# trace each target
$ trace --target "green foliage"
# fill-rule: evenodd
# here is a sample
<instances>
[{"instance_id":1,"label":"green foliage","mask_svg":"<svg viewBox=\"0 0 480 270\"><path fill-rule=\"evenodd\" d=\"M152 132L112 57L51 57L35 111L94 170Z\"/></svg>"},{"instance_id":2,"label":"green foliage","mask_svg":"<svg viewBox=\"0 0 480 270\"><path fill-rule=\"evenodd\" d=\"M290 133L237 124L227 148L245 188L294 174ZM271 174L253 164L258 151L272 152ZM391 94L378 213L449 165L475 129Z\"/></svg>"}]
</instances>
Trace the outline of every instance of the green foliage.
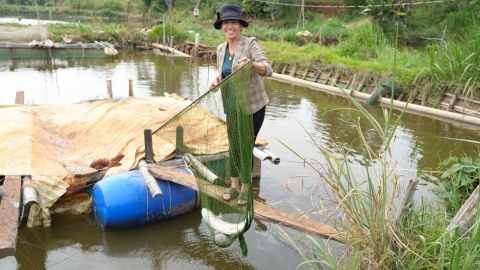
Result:
<instances>
[{"instance_id":1,"label":"green foliage","mask_svg":"<svg viewBox=\"0 0 480 270\"><path fill-rule=\"evenodd\" d=\"M69 0L69 3L72 8L77 9L94 9L95 7L95 1L93 0Z\"/></svg>"},{"instance_id":2,"label":"green foliage","mask_svg":"<svg viewBox=\"0 0 480 270\"><path fill-rule=\"evenodd\" d=\"M381 54L383 49L388 46L388 44L384 36L381 28L376 24L371 23L362 25L355 28L347 40L341 42L339 46L341 56L352 56L358 58L368 59L377 58Z\"/></svg>"},{"instance_id":3,"label":"green foliage","mask_svg":"<svg viewBox=\"0 0 480 270\"><path fill-rule=\"evenodd\" d=\"M188 37L188 33L179 30L176 25L167 23L166 25L165 23L165 33L166 37L168 37L173 36L176 42L181 43L185 42L186 41ZM156 40L157 38L162 39L163 39L163 31L164 26L162 25L156 25L149 34L150 39L152 40Z\"/></svg>"},{"instance_id":4,"label":"green foliage","mask_svg":"<svg viewBox=\"0 0 480 270\"><path fill-rule=\"evenodd\" d=\"M467 156L459 157L454 156L446 159L441 163L438 169L441 173L439 187L437 191L439 198L443 199L450 210L457 212L461 206L471 194L478 185L480 178L480 154L475 160Z\"/></svg>"},{"instance_id":5,"label":"green foliage","mask_svg":"<svg viewBox=\"0 0 480 270\"><path fill-rule=\"evenodd\" d=\"M416 37L436 38L440 38L442 37L445 25L445 21L447 14L451 13L457 9L457 3L445 1L445 2L432 5L416 5L411 7L409 11L405 20L406 26L408 30L408 35L412 35Z\"/></svg>"},{"instance_id":6,"label":"green foliage","mask_svg":"<svg viewBox=\"0 0 480 270\"><path fill-rule=\"evenodd\" d=\"M296 35L297 31L294 29L293 29L285 32L284 39L286 41L296 45L301 46L305 44L305 40L300 36Z\"/></svg>"},{"instance_id":7,"label":"green foliage","mask_svg":"<svg viewBox=\"0 0 480 270\"><path fill-rule=\"evenodd\" d=\"M270 15L270 11L266 8L268 8L268 4L261 2L250 0L242 0L242 5L243 11L247 12L249 16L250 16L257 19L268 18Z\"/></svg>"},{"instance_id":8,"label":"green foliage","mask_svg":"<svg viewBox=\"0 0 480 270\"><path fill-rule=\"evenodd\" d=\"M320 27L322 36L335 36L340 38L341 37L349 35L349 31L345 26L344 28L344 23L338 18L332 18L327 20L326 20L324 24L320 24Z\"/></svg>"},{"instance_id":9,"label":"green foliage","mask_svg":"<svg viewBox=\"0 0 480 270\"><path fill-rule=\"evenodd\" d=\"M348 21L358 17L363 10L364 9L363 7L367 5L367 4L366 0L343 0L343 5L346 6L356 6L360 7L358 9L352 8L344 8L343 11L343 18Z\"/></svg>"},{"instance_id":10,"label":"green foliage","mask_svg":"<svg viewBox=\"0 0 480 270\"><path fill-rule=\"evenodd\" d=\"M126 2L117 0L105 0L100 3L100 6L105 9L109 9L111 11L125 11L126 9Z\"/></svg>"}]
</instances>

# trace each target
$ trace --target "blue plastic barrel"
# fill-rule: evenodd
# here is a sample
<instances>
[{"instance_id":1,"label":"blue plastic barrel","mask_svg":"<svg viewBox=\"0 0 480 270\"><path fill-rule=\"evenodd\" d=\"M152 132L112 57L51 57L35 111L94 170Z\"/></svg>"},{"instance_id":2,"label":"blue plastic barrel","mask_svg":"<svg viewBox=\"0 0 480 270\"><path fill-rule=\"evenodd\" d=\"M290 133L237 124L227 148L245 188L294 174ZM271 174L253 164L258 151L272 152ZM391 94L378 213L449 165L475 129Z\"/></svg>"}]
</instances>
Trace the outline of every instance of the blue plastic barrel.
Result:
<instances>
[{"instance_id":1,"label":"blue plastic barrel","mask_svg":"<svg viewBox=\"0 0 480 270\"><path fill-rule=\"evenodd\" d=\"M195 209L197 204L197 192L190 188L171 182L159 179L156 179L163 192L163 197L159 195L153 199L148 189L139 170L134 170L113 175L106 178L95 184L92 193L93 212L96 219L100 224L104 230L118 230L136 227L166 219L186 213ZM183 168L175 168L185 173L191 174L190 170Z\"/></svg>"}]
</instances>

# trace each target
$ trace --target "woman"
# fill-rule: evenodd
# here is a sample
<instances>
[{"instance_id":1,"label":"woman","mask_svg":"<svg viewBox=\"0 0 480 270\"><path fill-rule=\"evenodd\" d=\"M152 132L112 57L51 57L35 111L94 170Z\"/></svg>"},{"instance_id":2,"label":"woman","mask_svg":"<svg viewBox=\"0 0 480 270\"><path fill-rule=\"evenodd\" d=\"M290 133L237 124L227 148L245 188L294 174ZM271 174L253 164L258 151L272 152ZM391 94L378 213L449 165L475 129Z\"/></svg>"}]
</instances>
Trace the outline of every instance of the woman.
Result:
<instances>
[{"instance_id":1,"label":"woman","mask_svg":"<svg viewBox=\"0 0 480 270\"><path fill-rule=\"evenodd\" d=\"M227 40L225 43L220 44L217 48L217 66L219 71L217 76L211 81L209 87L211 88L218 84L222 79L228 76L232 73L232 65L235 63L247 63L252 59L256 60L253 64L250 79L250 87L252 98L251 112L253 113L254 142L264 121L266 105L270 103L261 80L261 76L271 76L273 72L270 62L257 39L253 37L246 37L242 35L243 28L248 27L248 23L244 20L241 7L236 5L226 4L221 7L213 27L218 30L222 30ZM237 196L237 204L241 206L247 204L247 198L248 186L243 184L240 191L239 184L239 172L231 165L231 187L226 190L223 195L223 199L228 201ZM238 134L229 130L228 122L233 121L236 116L235 110L227 110L227 130L230 142L232 142ZM230 164L236 164L240 163L238 155L232 154L237 152L232 150L233 145L231 143L230 152ZM254 153L252 148L251 153Z\"/></svg>"}]
</instances>

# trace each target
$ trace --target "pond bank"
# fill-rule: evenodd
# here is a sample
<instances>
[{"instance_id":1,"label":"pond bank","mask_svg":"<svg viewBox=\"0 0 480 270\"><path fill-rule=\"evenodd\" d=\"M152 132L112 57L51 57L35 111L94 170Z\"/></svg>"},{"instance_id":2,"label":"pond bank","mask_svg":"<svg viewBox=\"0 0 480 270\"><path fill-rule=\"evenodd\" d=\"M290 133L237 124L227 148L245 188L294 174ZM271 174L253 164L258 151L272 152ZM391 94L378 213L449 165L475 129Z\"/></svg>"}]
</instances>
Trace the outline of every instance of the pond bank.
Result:
<instances>
[{"instance_id":1,"label":"pond bank","mask_svg":"<svg viewBox=\"0 0 480 270\"><path fill-rule=\"evenodd\" d=\"M469 115L456 112L442 110L407 102L397 100L393 100L393 107L401 110L406 108L406 111L412 112L426 116L428 116L445 120L449 120L480 126L480 118L477 116ZM359 100L364 101L368 100L371 96L371 93L366 93L348 89L344 89L344 91L337 87L309 81L278 73L273 73L272 79L278 80L283 82L292 83L329 93L343 96L348 94ZM390 98L379 98L379 101L385 106L389 106L392 101ZM462 108L466 110L463 106L455 106L458 108Z\"/></svg>"}]
</instances>

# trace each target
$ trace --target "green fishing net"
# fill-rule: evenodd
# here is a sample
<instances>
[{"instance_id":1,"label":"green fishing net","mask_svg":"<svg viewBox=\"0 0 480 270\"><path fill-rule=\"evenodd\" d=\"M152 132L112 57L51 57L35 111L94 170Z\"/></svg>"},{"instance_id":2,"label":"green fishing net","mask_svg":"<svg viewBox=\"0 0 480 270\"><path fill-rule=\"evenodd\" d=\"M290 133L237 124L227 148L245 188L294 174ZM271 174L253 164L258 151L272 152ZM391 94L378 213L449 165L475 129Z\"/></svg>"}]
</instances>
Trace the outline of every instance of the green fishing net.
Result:
<instances>
[{"instance_id":1,"label":"green fishing net","mask_svg":"<svg viewBox=\"0 0 480 270\"><path fill-rule=\"evenodd\" d=\"M247 255L247 247L243 234L249 229L254 215L251 179L254 143L253 122L251 109L252 99L250 88L250 75L253 62L251 61L243 65L234 65L231 74L158 129L152 133L175 145L178 151L182 153L185 161L192 169L197 180L201 198L202 216L208 225L213 242L219 247L229 247L238 237L244 257ZM239 178L239 186L238 190L231 187L232 178ZM225 201L223 194L228 191L231 198Z\"/></svg>"}]
</instances>

